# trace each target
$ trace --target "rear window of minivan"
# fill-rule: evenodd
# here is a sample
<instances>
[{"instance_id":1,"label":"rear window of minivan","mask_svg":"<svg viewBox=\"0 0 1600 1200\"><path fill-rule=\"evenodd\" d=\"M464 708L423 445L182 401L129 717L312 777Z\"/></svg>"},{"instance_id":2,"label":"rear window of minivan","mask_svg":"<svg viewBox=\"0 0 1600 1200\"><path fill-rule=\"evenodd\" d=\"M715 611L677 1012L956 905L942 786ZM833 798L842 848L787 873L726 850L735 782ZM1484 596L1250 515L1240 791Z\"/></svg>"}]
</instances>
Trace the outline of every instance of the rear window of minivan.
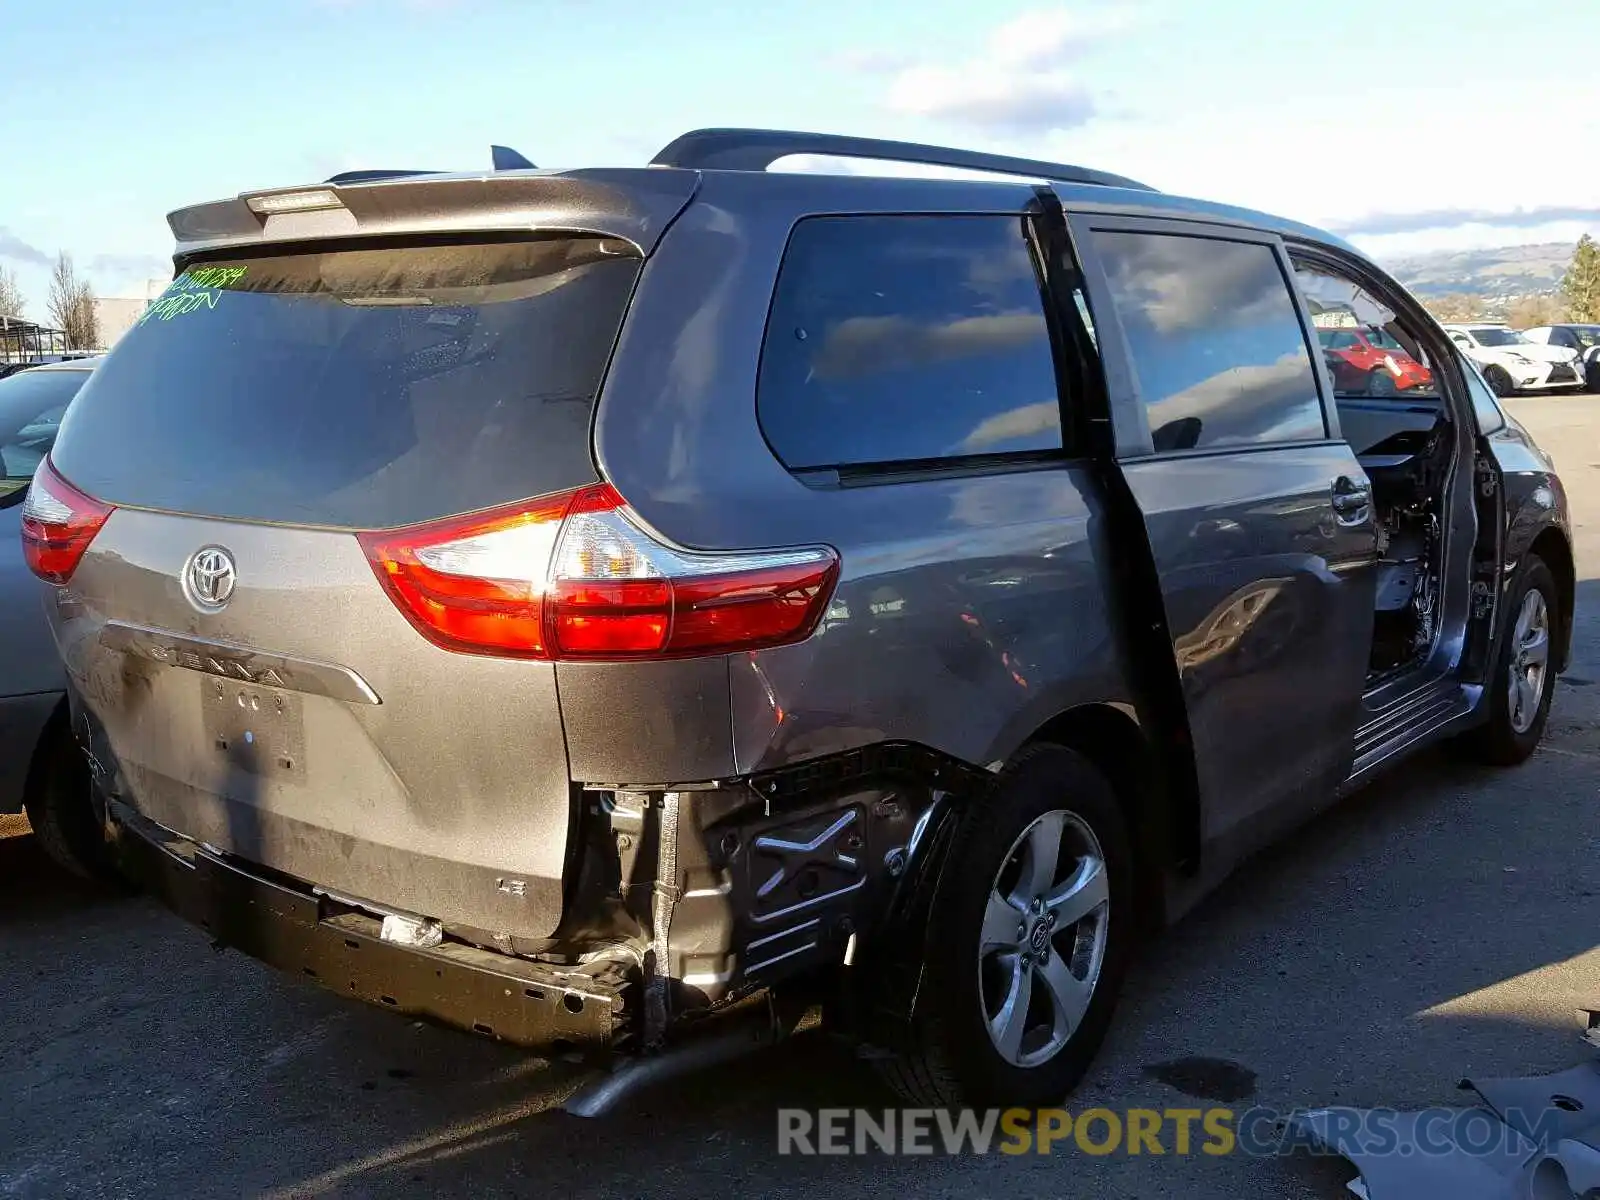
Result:
<instances>
[{"instance_id":1,"label":"rear window of minivan","mask_svg":"<svg viewBox=\"0 0 1600 1200\"><path fill-rule=\"evenodd\" d=\"M184 271L123 339L79 395L61 429L52 459L63 476L83 491L114 504L244 520L361 529L393 527L479 509L594 481L589 439L591 413L641 262L626 242L596 237L563 237L482 244L309 249L207 261Z\"/></svg>"}]
</instances>

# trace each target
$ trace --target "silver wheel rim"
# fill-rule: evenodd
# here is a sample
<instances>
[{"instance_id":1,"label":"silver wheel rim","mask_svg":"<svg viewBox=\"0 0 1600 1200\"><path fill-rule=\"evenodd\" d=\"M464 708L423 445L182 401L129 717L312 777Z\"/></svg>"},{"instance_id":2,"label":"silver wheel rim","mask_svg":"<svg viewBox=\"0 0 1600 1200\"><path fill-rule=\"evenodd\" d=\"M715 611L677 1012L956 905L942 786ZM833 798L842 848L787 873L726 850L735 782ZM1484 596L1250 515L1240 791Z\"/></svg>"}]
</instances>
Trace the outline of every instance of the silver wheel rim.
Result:
<instances>
[{"instance_id":1,"label":"silver wheel rim","mask_svg":"<svg viewBox=\"0 0 1600 1200\"><path fill-rule=\"evenodd\" d=\"M978 953L978 985L984 1022L996 1051L1012 1066L1037 1067L1057 1056L1080 1026L1099 980L1107 942L1109 887L1103 851L1091 828L1073 812L1054 809L1035 820L1015 839L990 887Z\"/></svg>"},{"instance_id":2,"label":"silver wheel rim","mask_svg":"<svg viewBox=\"0 0 1600 1200\"><path fill-rule=\"evenodd\" d=\"M1549 653L1549 631L1548 608L1542 593L1535 588L1525 595L1514 626L1508 687L1508 710L1513 729L1519 734L1526 733L1532 726L1540 709L1546 685Z\"/></svg>"}]
</instances>

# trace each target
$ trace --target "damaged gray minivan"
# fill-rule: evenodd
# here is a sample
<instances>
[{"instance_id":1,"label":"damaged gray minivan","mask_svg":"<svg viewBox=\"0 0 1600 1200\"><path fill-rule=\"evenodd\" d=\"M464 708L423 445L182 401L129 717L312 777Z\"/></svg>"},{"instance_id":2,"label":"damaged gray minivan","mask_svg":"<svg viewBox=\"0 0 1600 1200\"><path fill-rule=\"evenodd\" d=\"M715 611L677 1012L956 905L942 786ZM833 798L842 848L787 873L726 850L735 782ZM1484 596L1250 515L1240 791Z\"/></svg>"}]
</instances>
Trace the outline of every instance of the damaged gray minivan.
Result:
<instances>
[{"instance_id":1,"label":"damaged gray minivan","mask_svg":"<svg viewBox=\"0 0 1600 1200\"><path fill-rule=\"evenodd\" d=\"M1551 465L1416 301L1357 251L1314 229L1065 165L821 135L714 129L683 136L643 169L367 172L176 211L176 278L80 393L27 501L22 537L48 598L101 821L125 870L221 942L345 994L531 1048L673 1061L731 1009L783 1025L803 1005L867 1047L901 1091L924 1102L1041 1103L1066 1095L1102 1041L1138 935L1175 917L1255 847L1417 749L1444 739L1506 765L1533 752L1569 649L1574 581L1566 498ZM1404 387L1337 384L1318 331L1360 326L1410 360ZM816 175L766 170L798 153L904 160L1013 175L1016 181Z\"/></svg>"}]
</instances>

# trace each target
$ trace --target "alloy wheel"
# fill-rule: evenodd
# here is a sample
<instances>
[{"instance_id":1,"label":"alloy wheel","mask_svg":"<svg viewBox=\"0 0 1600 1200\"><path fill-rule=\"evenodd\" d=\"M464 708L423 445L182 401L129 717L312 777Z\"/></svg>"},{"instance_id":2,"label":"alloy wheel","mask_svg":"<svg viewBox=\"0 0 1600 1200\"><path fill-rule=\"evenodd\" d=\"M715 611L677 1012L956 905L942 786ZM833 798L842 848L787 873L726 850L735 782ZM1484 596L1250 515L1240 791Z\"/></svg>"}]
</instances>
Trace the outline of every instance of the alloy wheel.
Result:
<instances>
[{"instance_id":1,"label":"alloy wheel","mask_svg":"<svg viewBox=\"0 0 1600 1200\"><path fill-rule=\"evenodd\" d=\"M1549 610L1543 594L1536 588L1525 594L1513 629L1508 689L1508 710L1513 728L1517 734L1525 733L1533 724L1539 711L1547 681L1549 653Z\"/></svg>"},{"instance_id":2,"label":"alloy wheel","mask_svg":"<svg viewBox=\"0 0 1600 1200\"><path fill-rule=\"evenodd\" d=\"M1110 894L1106 863L1098 837L1083 819L1068 810L1053 810L1038 817L1015 839L990 888L978 951L978 973L983 1020L996 1051L1011 1065L1031 1069L1051 1060L1064 1048L1082 1022L1098 983L1107 945Z\"/></svg>"}]
</instances>

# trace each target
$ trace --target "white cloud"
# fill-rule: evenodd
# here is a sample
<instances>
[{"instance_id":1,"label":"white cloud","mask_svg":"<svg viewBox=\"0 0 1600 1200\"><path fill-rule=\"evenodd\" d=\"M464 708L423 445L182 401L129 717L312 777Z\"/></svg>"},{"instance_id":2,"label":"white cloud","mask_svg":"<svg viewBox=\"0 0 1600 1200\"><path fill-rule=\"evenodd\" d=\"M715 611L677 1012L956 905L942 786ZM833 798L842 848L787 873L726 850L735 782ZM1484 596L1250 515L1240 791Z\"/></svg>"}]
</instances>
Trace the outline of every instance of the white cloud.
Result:
<instances>
[{"instance_id":1,"label":"white cloud","mask_svg":"<svg viewBox=\"0 0 1600 1200\"><path fill-rule=\"evenodd\" d=\"M1260 249L1241 249L1237 244L1184 238L1154 238L1114 233L1101 235L1100 250L1116 294L1126 300L1126 307L1160 334L1168 336L1223 326L1246 327L1282 313L1283 285L1274 258ZM1196 278L1204 278L1204 287L1196 286Z\"/></svg>"},{"instance_id":2,"label":"white cloud","mask_svg":"<svg viewBox=\"0 0 1600 1200\"><path fill-rule=\"evenodd\" d=\"M1024 13L995 28L978 54L964 62L917 62L897 71L889 83L885 100L888 109L903 114L952 121L999 133L1032 134L1076 127L1090 120L1097 112L1095 98L1071 67L1093 45L1132 26L1131 10L1102 10L1078 13L1058 8Z\"/></svg>"},{"instance_id":3,"label":"white cloud","mask_svg":"<svg viewBox=\"0 0 1600 1200\"><path fill-rule=\"evenodd\" d=\"M919 366L1002 351L1048 337L1042 312L1030 310L1013 311L957 318L939 322L919 322L899 315L850 317L831 327L821 347L812 360L812 369L820 379L846 379L893 366Z\"/></svg>"},{"instance_id":4,"label":"white cloud","mask_svg":"<svg viewBox=\"0 0 1600 1200\"><path fill-rule=\"evenodd\" d=\"M1469 225L1519 231L1553 224L1570 223L1600 224L1600 204L1522 206L1504 211L1457 208L1432 209L1407 212L1374 212L1348 221L1335 223L1330 227L1334 232L1354 236L1375 237L1417 233L1437 229L1453 229Z\"/></svg>"},{"instance_id":5,"label":"white cloud","mask_svg":"<svg viewBox=\"0 0 1600 1200\"><path fill-rule=\"evenodd\" d=\"M9 259L26 264L43 267L48 267L52 260L51 256L35 246L10 233L5 227L0 226L0 259Z\"/></svg>"},{"instance_id":6,"label":"white cloud","mask_svg":"<svg viewBox=\"0 0 1600 1200\"><path fill-rule=\"evenodd\" d=\"M1450 246L1491 245L1562 239L1545 233L1547 218L1595 210L1600 188L1600 159L1560 151L1560 146L1590 144L1600 138L1600 91L1588 81L1551 81L1537 89L1509 90L1492 106L1481 105L1482 84L1469 74L1456 88L1425 88L1395 80L1357 86L1308 67L1308 93L1293 104L1268 105L1231 96L1220 102L1197 95L1193 104L1095 122L1083 129L1026 144L1028 154L1062 158L1139 178L1163 190L1255 208L1338 230L1370 252L1390 255ZM1495 152L1513 146L1548 159L1525 172L1493 170ZM1568 129L1559 143L1545 136L1550 111L1566 114ZM1494 224L1472 224L1473 217L1487 217Z\"/></svg>"},{"instance_id":7,"label":"white cloud","mask_svg":"<svg viewBox=\"0 0 1600 1200\"><path fill-rule=\"evenodd\" d=\"M1051 399L1003 412L985 419L962 441L959 449L966 453L979 453L1020 440L1031 440L1058 427L1061 419L1059 399Z\"/></svg>"},{"instance_id":8,"label":"white cloud","mask_svg":"<svg viewBox=\"0 0 1600 1200\"><path fill-rule=\"evenodd\" d=\"M1266 437L1269 431L1288 431L1304 427L1306 398L1315 396L1309 359L1304 348L1298 348L1267 364L1231 366L1180 391L1149 403L1148 418L1153 432L1190 418L1203 424L1221 417L1222 433L1235 437Z\"/></svg>"}]
</instances>

